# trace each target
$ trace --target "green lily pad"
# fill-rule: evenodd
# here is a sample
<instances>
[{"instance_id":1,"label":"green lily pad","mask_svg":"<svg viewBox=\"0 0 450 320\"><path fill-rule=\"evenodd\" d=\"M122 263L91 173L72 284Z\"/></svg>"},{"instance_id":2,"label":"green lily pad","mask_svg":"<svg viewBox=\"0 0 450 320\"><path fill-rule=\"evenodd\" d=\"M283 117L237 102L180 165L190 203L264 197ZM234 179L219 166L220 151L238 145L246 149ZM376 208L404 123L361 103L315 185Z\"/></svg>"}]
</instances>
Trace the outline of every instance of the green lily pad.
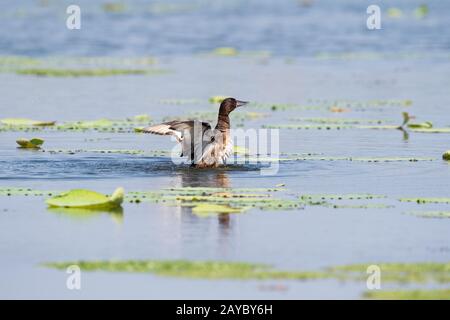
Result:
<instances>
[{"instance_id":1,"label":"green lily pad","mask_svg":"<svg viewBox=\"0 0 450 320\"><path fill-rule=\"evenodd\" d=\"M38 138L34 138L30 140L25 139L21 138L23 139L19 139L15 142L20 145L21 148L32 149L38 149L43 145L44 141L44 140Z\"/></svg>"},{"instance_id":2,"label":"green lily pad","mask_svg":"<svg viewBox=\"0 0 450 320\"><path fill-rule=\"evenodd\" d=\"M120 207L123 201L124 197L124 192L123 188L118 188L111 197L89 190L77 189L66 192L47 200L46 203L51 207L78 208L85 208L100 209L115 208Z\"/></svg>"},{"instance_id":3,"label":"green lily pad","mask_svg":"<svg viewBox=\"0 0 450 320\"><path fill-rule=\"evenodd\" d=\"M55 125L56 121L40 121L23 118L6 118L0 120L1 123L8 126L51 126Z\"/></svg>"},{"instance_id":4,"label":"green lily pad","mask_svg":"<svg viewBox=\"0 0 450 320\"><path fill-rule=\"evenodd\" d=\"M417 129L429 129L433 128L433 126L432 122L426 121L428 122L420 123L409 123L407 124L408 128Z\"/></svg>"}]
</instances>

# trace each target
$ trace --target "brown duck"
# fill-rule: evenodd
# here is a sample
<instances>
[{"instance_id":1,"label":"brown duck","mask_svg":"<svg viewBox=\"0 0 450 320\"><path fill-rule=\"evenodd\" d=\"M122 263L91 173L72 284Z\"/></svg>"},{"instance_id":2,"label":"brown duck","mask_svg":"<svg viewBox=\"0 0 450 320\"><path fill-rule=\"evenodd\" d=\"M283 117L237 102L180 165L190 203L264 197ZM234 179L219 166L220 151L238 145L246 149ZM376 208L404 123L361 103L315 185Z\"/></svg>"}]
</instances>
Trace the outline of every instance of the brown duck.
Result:
<instances>
[{"instance_id":1,"label":"brown duck","mask_svg":"<svg viewBox=\"0 0 450 320\"><path fill-rule=\"evenodd\" d=\"M217 125L213 131L210 123L193 120L180 121L176 120L155 125L145 128L142 132L163 135L173 135L182 146L182 156L188 157L192 165L198 168L213 167L217 167L226 163L226 159L233 153L233 142L230 136L230 121L229 114L238 107L245 105L249 102L237 100L233 98L227 98L222 101L219 109Z\"/></svg>"}]
</instances>

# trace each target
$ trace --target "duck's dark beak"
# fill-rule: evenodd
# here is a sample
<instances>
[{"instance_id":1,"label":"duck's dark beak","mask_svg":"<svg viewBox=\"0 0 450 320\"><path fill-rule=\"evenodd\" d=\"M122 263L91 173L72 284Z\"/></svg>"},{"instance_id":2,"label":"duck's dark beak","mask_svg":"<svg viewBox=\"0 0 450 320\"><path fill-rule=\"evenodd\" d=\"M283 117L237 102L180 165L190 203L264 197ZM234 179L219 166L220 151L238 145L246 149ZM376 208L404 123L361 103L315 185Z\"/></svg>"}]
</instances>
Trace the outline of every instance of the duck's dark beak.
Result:
<instances>
[{"instance_id":1,"label":"duck's dark beak","mask_svg":"<svg viewBox=\"0 0 450 320\"><path fill-rule=\"evenodd\" d=\"M237 100L236 103L236 107L240 107L245 105L249 103L248 101L241 101Z\"/></svg>"}]
</instances>

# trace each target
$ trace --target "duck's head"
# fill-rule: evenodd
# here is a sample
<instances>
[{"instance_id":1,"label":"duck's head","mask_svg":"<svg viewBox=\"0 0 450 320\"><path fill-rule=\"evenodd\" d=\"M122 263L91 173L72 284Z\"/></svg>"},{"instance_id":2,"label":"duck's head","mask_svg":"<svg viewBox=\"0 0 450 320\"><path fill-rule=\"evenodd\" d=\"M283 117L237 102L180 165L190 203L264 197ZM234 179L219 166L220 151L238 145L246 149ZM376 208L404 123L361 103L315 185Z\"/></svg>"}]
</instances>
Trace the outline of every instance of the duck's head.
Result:
<instances>
[{"instance_id":1,"label":"duck's head","mask_svg":"<svg viewBox=\"0 0 450 320\"><path fill-rule=\"evenodd\" d=\"M219 114L223 115L227 115L232 112L232 111L238 107L240 107L245 105L249 102L237 100L234 98L227 98L223 100L220 106L219 113Z\"/></svg>"}]
</instances>

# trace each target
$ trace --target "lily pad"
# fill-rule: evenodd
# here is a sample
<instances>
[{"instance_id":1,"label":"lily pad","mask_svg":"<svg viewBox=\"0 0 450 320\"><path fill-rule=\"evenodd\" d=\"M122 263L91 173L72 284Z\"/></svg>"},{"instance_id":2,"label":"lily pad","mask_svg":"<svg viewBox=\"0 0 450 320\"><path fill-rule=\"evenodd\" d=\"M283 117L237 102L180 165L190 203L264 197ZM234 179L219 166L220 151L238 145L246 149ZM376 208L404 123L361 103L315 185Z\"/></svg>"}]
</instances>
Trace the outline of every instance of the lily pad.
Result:
<instances>
[{"instance_id":1,"label":"lily pad","mask_svg":"<svg viewBox=\"0 0 450 320\"><path fill-rule=\"evenodd\" d=\"M120 207L123 201L124 197L124 188L118 188L111 197L89 190L77 189L66 192L47 200L46 203L51 207L78 208L105 209L110 208L115 208Z\"/></svg>"},{"instance_id":2,"label":"lily pad","mask_svg":"<svg viewBox=\"0 0 450 320\"><path fill-rule=\"evenodd\" d=\"M44 141L44 140L38 138L34 138L30 140L25 139L21 138L23 139L19 139L15 142L20 145L21 148L30 149L38 149L43 145Z\"/></svg>"},{"instance_id":3,"label":"lily pad","mask_svg":"<svg viewBox=\"0 0 450 320\"><path fill-rule=\"evenodd\" d=\"M426 121L428 122L420 123L409 123L407 124L408 128L417 129L429 129L433 128L433 126L432 122Z\"/></svg>"}]
</instances>

